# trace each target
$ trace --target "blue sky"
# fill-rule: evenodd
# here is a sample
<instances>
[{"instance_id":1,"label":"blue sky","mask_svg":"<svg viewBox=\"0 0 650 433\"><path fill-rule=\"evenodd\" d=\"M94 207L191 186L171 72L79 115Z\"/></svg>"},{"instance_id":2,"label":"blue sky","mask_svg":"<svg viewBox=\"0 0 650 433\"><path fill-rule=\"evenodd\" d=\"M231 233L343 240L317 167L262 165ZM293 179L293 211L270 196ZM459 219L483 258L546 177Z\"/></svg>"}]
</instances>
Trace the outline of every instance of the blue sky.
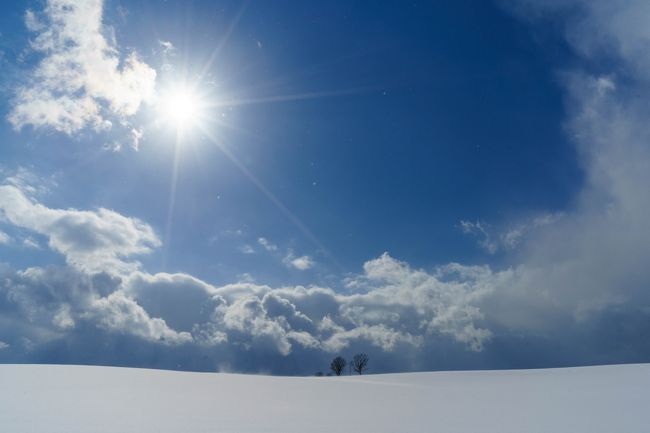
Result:
<instances>
[{"instance_id":1,"label":"blue sky","mask_svg":"<svg viewBox=\"0 0 650 433\"><path fill-rule=\"evenodd\" d=\"M144 2L50 0L4 3L0 23L1 107L0 274L0 362L92 363L188 369L302 374L325 369L332 356L370 352L374 371L524 367L646 361L647 307L648 202L643 188L649 172L644 103L650 60L642 49L646 36L640 18L650 14L644 2L559 0L421 2L369 5L362 2Z\"/></svg>"}]
</instances>

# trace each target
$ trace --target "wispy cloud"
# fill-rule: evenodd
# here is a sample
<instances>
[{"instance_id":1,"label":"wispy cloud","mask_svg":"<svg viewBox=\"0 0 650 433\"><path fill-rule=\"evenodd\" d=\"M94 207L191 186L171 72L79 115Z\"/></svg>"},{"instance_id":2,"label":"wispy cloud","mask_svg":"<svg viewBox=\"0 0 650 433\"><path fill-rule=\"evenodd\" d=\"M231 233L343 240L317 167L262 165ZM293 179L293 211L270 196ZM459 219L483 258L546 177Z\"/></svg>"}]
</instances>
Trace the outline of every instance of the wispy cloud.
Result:
<instances>
[{"instance_id":1,"label":"wispy cloud","mask_svg":"<svg viewBox=\"0 0 650 433\"><path fill-rule=\"evenodd\" d=\"M27 237L23 239L22 243L25 248L36 249L41 249L41 246L38 242L38 241L31 237Z\"/></svg>"},{"instance_id":2,"label":"wispy cloud","mask_svg":"<svg viewBox=\"0 0 650 433\"><path fill-rule=\"evenodd\" d=\"M563 213L545 213L529 218L510 223L504 227L500 228L496 228L484 221L478 220L474 222L467 220L460 220L459 227L463 233L476 237L478 246L490 254L495 254L500 251L513 251L523 242L541 229L557 222L563 217Z\"/></svg>"},{"instance_id":3,"label":"wispy cloud","mask_svg":"<svg viewBox=\"0 0 650 433\"><path fill-rule=\"evenodd\" d=\"M2 231L0 231L0 245L6 245L10 243L11 243L11 238L9 235Z\"/></svg>"},{"instance_id":4,"label":"wispy cloud","mask_svg":"<svg viewBox=\"0 0 650 433\"><path fill-rule=\"evenodd\" d=\"M463 233L470 234L480 237L478 243L481 248L485 249L488 253L493 254L498 250L498 245L492 238L489 232L489 226L485 223L478 220L475 222L464 220L460 220L460 227Z\"/></svg>"},{"instance_id":5,"label":"wispy cloud","mask_svg":"<svg viewBox=\"0 0 650 433\"><path fill-rule=\"evenodd\" d=\"M255 253L255 249L250 245L248 244L244 244L238 247L239 251L244 254L253 254Z\"/></svg>"},{"instance_id":6,"label":"wispy cloud","mask_svg":"<svg viewBox=\"0 0 650 433\"><path fill-rule=\"evenodd\" d=\"M283 254L278 246L264 237L258 237L258 244L262 246L266 251L272 253L285 264L288 268L304 271L310 269L315 265L315 261L308 255L296 256L293 250L289 247Z\"/></svg>"},{"instance_id":7,"label":"wispy cloud","mask_svg":"<svg viewBox=\"0 0 650 433\"><path fill-rule=\"evenodd\" d=\"M51 188L56 187L56 183L53 178L43 178L35 175L33 171L27 168L19 166L17 168L10 170L0 167L0 174L4 175L4 184L10 185L14 186L27 194L34 197L46 195L51 191Z\"/></svg>"},{"instance_id":8,"label":"wispy cloud","mask_svg":"<svg viewBox=\"0 0 650 433\"><path fill-rule=\"evenodd\" d=\"M277 245L274 244L264 237L259 237L258 240L258 244L260 245L266 250L270 252L275 251L279 250L278 249Z\"/></svg>"},{"instance_id":9,"label":"wispy cloud","mask_svg":"<svg viewBox=\"0 0 650 433\"><path fill-rule=\"evenodd\" d=\"M171 59L175 56L176 48L171 41L159 40L159 42L161 49L162 59L162 63L161 70L164 72L169 72L174 70L174 66Z\"/></svg>"}]
</instances>

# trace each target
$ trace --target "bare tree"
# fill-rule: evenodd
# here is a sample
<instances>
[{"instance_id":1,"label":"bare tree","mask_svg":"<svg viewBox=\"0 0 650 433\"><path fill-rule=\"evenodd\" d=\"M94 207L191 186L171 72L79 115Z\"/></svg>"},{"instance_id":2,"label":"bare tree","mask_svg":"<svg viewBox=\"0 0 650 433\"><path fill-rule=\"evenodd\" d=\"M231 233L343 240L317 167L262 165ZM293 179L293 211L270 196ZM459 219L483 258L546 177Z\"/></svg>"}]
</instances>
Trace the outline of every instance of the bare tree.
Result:
<instances>
[{"instance_id":1,"label":"bare tree","mask_svg":"<svg viewBox=\"0 0 650 433\"><path fill-rule=\"evenodd\" d=\"M340 376L347 364L346 360L340 356L337 356L337 357L333 359L330 365L330 369L338 376Z\"/></svg>"},{"instance_id":2,"label":"bare tree","mask_svg":"<svg viewBox=\"0 0 650 433\"><path fill-rule=\"evenodd\" d=\"M368 368L367 367L369 359L367 355L363 353L358 354L354 355L352 362L352 367L354 371L361 375L364 370Z\"/></svg>"}]
</instances>

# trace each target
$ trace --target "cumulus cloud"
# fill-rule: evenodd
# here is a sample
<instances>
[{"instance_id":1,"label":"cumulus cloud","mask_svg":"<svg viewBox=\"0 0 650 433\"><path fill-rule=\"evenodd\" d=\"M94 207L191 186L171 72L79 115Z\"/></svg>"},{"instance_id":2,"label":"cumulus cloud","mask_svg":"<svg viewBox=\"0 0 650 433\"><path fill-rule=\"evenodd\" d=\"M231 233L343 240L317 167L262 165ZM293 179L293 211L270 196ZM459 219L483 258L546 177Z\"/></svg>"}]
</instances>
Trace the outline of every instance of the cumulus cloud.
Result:
<instances>
[{"instance_id":1,"label":"cumulus cloud","mask_svg":"<svg viewBox=\"0 0 650 433\"><path fill-rule=\"evenodd\" d=\"M30 339L32 346L63 338L88 325L115 333L132 335L146 340L168 345L182 344L192 340L190 333L173 331L161 318L153 318L123 290L120 278L103 274L88 275L73 268L51 267L34 267L21 271L5 270L0 288L0 310L15 325L20 326L20 337Z\"/></svg>"},{"instance_id":2,"label":"cumulus cloud","mask_svg":"<svg viewBox=\"0 0 650 433\"><path fill-rule=\"evenodd\" d=\"M30 73L25 84L17 89L8 118L15 128L20 129L29 124L36 128L47 127L70 135L84 128L106 129L112 127L111 119L123 120L136 113L143 102L148 101L154 94L156 71L140 60L136 52L131 52L122 58L116 45L104 37L106 29L102 23L103 0L48 0L42 15L29 10L25 16L25 23L28 29L36 34L31 43L31 48L42 57L35 69ZM136 144L140 137L134 136Z\"/></svg>"},{"instance_id":3,"label":"cumulus cloud","mask_svg":"<svg viewBox=\"0 0 650 433\"><path fill-rule=\"evenodd\" d=\"M138 219L125 217L113 211L102 208L95 211L82 211L74 209L52 209L30 199L22 190L12 185L0 185L0 215L12 225L30 230L47 237L50 248L63 254L70 265L88 272L98 272L105 271L122 273L133 271L139 267L138 262L123 260L134 255L149 253L152 248L160 245L160 241L151 227Z\"/></svg>"},{"instance_id":4,"label":"cumulus cloud","mask_svg":"<svg viewBox=\"0 0 650 433\"><path fill-rule=\"evenodd\" d=\"M18 335L2 335L13 339L28 338L33 344L62 337L65 332L70 332L75 326L74 317L91 310L94 294L92 278L83 275L71 269L52 267L40 268L34 267L19 271L3 270L0 286L0 309L4 318L8 323L3 323L3 328L7 329L10 322L12 326L19 326Z\"/></svg>"},{"instance_id":5,"label":"cumulus cloud","mask_svg":"<svg viewBox=\"0 0 650 433\"><path fill-rule=\"evenodd\" d=\"M472 310L469 292L473 292L468 282L464 282L464 287L449 288L432 274L412 269L386 254L367 267L376 271L378 266L394 267L419 282L418 286L398 286L404 296L396 299L390 295L402 281L390 280L393 284L388 284L387 275L365 273L357 277L373 288L364 294L341 295L328 288L306 288L301 286L276 288L250 283L239 283L216 287L185 274L161 274L151 275L140 272L134 274L124 282L124 291L155 317L160 317L174 329L191 331L196 342L203 344L220 344L227 341L232 347L265 349L287 356L295 346L332 352L340 351L359 341L364 341L385 351L392 351L401 344L415 347L422 344L427 335L438 334L450 336L473 350L480 350L490 336L489 331L476 327L473 321L480 320L480 314ZM414 304L421 298L438 296L438 300L426 307ZM456 299L457 294L463 294L466 299ZM456 310L443 315L446 308ZM417 290L418 296L408 293Z\"/></svg>"},{"instance_id":6,"label":"cumulus cloud","mask_svg":"<svg viewBox=\"0 0 650 433\"><path fill-rule=\"evenodd\" d=\"M453 273L448 269L438 269L432 273L413 268L385 254L364 264L364 273L349 280L349 284L364 289L359 293L341 294L327 288L297 286L277 288L249 283L232 284L217 288L216 292L225 302L221 308L225 328L242 332L247 328L255 337L264 337L274 342L280 353L288 353L292 341L333 352L347 348L353 341L363 341L390 352L399 345L418 346L430 335L446 335L473 350L480 351L491 336L490 331L479 326L482 316L476 305L490 290L494 275L486 268L468 270L456 264L453 271L463 273L462 281L442 281L441 275L447 278ZM297 340L296 332L302 336Z\"/></svg>"},{"instance_id":7,"label":"cumulus cloud","mask_svg":"<svg viewBox=\"0 0 650 433\"><path fill-rule=\"evenodd\" d=\"M242 330L247 320L258 334L271 335L278 341L284 340L281 347L288 347L292 331L311 336L310 345L322 347L325 351L338 351L347 347L354 341L362 340L389 352L400 344L417 346L430 334L445 334L475 350L481 350L491 332L478 326L481 316L474 304L489 292L490 279L494 278L488 269L466 273L462 282L455 281L443 282L436 273L449 275L449 270L437 270L434 274L414 269L386 254L364 264L364 273L349 280L349 284L365 288L362 292L351 294L336 293L332 289L315 287L307 288L301 286L277 288L249 283L233 284L217 288L216 292L228 303L233 303L224 310L227 326ZM279 325L266 323L270 318ZM458 269L465 269L457 264Z\"/></svg>"},{"instance_id":8,"label":"cumulus cloud","mask_svg":"<svg viewBox=\"0 0 650 433\"><path fill-rule=\"evenodd\" d=\"M147 253L161 244L152 229L144 222L102 208L95 211L49 208L28 195L29 184L0 185L0 214L6 222L46 237L49 248L64 255L69 267L34 267L21 271L8 270L0 287L0 310L12 311L12 322L25 324L21 337L30 340L30 348L88 331L88 327L114 335L123 335L166 346L189 344L196 348L220 347L224 353L243 353L254 350L288 356L297 350L334 353L358 344L368 345L384 352L393 352L399 347L417 348L432 338L447 338L475 351L481 351L492 333L482 326L483 317L477 305L490 290L494 276L489 269L452 265L429 272L417 269L386 254L366 263L361 274L349 277L346 284L357 291L343 295L327 287L286 286L274 288L268 285L243 282L217 287L187 274L150 274L141 270L133 256ZM299 269L308 269L314 262L308 257L295 257L290 250L286 263ZM275 252L274 245L262 238L258 244Z\"/></svg>"},{"instance_id":9,"label":"cumulus cloud","mask_svg":"<svg viewBox=\"0 0 650 433\"><path fill-rule=\"evenodd\" d=\"M295 286L277 287L243 282L217 287L187 274L151 274L138 270L135 264L126 261L123 252L119 258L117 250L142 251L135 240L139 235L132 233L127 237L135 244L126 244L116 232L143 228L120 214L100 212L50 209L25 197L21 191L12 186L4 186L0 193L0 208L11 222L49 237L51 248L65 254L70 267L34 267L22 270L5 269L0 285L0 311L6 312L5 318L21 328L16 336L0 333L0 337L28 338L30 350L55 341L86 335L92 329L116 336L123 335L167 347L189 345L199 351L218 346L222 355L260 351L285 357L299 350L330 354L359 344L368 345L384 352L393 352L399 347L417 348L430 338L449 338L472 350L480 351L491 336L490 331L481 327L482 316L476 304L488 292L492 275L488 269L470 269L457 265L452 269L437 269L433 272L415 269L385 254L365 264L363 273L350 278L349 283L361 289L355 294L340 294L329 288ZM103 238L108 230L114 235L107 241ZM453 272L462 276L446 282ZM67 218L71 218L73 223L60 223ZM141 242L152 240L147 235Z\"/></svg>"},{"instance_id":10,"label":"cumulus cloud","mask_svg":"<svg viewBox=\"0 0 650 433\"><path fill-rule=\"evenodd\" d=\"M165 320L158 318L153 318L134 300L126 296L121 291L117 291L104 298L97 299L93 304L91 309L87 315L93 318L99 326L114 332L127 333L140 337L146 340L159 342L163 344L172 345L191 342L193 337L187 332L178 332L167 326Z\"/></svg>"},{"instance_id":11,"label":"cumulus cloud","mask_svg":"<svg viewBox=\"0 0 650 433\"><path fill-rule=\"evenodd\" d=\"M160 273L153 275L142 272L135 272L125 279L123 286L125 293L134 299L150 313L156 317L163 317L167 323L175 329L186 331L191 331L196 324L203 324L211 320L216 309L224 304L224 300L218 295L216 289L209 284L189 275Z\"/></svg>"}]
</instances>

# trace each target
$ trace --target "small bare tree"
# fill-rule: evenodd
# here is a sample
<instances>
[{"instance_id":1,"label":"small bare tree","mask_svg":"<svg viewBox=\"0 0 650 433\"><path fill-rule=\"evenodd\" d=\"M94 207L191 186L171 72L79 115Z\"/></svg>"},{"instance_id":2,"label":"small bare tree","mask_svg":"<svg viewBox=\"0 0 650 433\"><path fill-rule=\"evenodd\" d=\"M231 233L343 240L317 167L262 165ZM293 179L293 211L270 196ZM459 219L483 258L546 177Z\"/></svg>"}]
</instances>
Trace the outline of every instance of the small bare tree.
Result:
<instances>
[{"instance_id":1,"label":"small bare tree","mask_svg":"<svg viewBox=\"0 0 650 433\"><path fill-rule=\"evenodd\" d=\"M340 356L337 356L337 357L333 359L330 365L330 369L337 375L335 376L340 376L347 364L346 360Z\"/></svg>"},{"instance_id":2,"label":"small bare tree","mask_svg":"<svg viewBox=\"0 0 650 433\"><path fill-rule=\"evenodd\" d=\"M368 368L367 367L369 359L367 355L363 353L358 354L354 355L352 362L352 367L354 371L361 375L364 370Z\"/></svg>"}]
</instances>

